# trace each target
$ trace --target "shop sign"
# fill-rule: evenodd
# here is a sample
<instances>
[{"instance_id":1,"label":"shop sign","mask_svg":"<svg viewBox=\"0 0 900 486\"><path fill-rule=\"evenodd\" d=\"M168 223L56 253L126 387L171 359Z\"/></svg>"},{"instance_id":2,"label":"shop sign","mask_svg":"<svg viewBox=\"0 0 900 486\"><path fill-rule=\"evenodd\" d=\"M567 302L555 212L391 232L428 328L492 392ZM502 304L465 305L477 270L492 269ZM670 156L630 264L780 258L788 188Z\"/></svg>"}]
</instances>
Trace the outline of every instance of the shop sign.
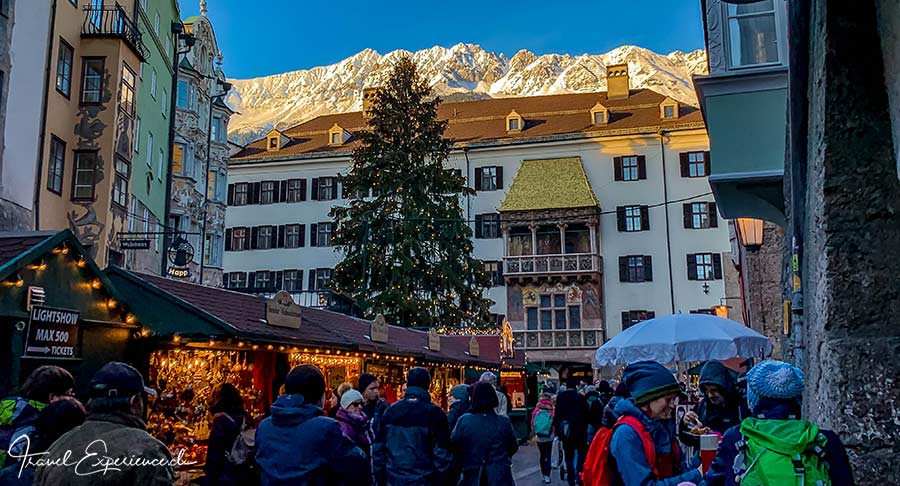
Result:
<instances>
[{"instance_id":1,"label":"shop sign","mask_svg":"<svg viewBox=\"0 0 900 486\"><path fill-rule=\"evenodd\" d=\"M468 344L469 350L469 355L477 358L480 354L480 347L477 338L473 336L470 339Z\"/></svg>"},{"instance_id":2,"label":"shop sign","mask_svg":"<svg viewBox=\"0 0 900 486\"><path fill-rule=\"evenodd\" d=\"M119 246L120 250L148 250L150 247L150 239L125 239L119 241Z\"/></svg>"},{"instance_id":3,"label":"shop sign","mask_svg":"<svg viewBox=\"0 0 900 486\"><path fill-rule=\"evenodd\" d=\"M280 291L267 301L266 308L266 320L269 325L297 329L301 326L301 313L302 307L294 302L290 294L285 291Z\"/></svg>"},{"instance_id":4,"label":"shop sign","mask_svg":"<svg viewBox=\"0 0 900 486\"><path fill-rule=\"evenodd\" d=\"M433 329L428 332L428 346L429 350L437 352L441 351L440 350L440 335Z\"/></svg>"},{"instance_id":5,"label":"shop sign","mask_svg":"<svg viewBox=\"0 0 900 486\"><path fill-rule=\"evenodd\" d=\"M370 332L370 337L371 341L375 342L388 343L388 332L389 328L382 314L378 314L372 322Z\"/></svg>"},{"instance_id":6,"label":"shop sign","mask_svg":"<svg viewBox=\"0 0 900 486\"><path fill-rule=\"evenodd\" d=\"M77 311L39 306L34 306L31 310L24 356L31 357L44 357L77 358L76 353L79 343L79 321L80 313Z\"/></svg>"}]
</instances>

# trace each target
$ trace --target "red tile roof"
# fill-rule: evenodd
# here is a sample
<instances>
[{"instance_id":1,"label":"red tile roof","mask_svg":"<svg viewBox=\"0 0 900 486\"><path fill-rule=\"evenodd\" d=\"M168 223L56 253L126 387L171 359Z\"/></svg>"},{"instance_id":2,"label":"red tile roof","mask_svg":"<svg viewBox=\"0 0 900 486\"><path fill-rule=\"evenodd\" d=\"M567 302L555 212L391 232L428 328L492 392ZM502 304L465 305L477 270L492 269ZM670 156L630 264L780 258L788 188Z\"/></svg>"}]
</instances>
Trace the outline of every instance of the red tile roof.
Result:
<instances>
[{"instance_id":1,"label":"red tile roof","mask_svg":"<svg viewBox=\"0 0 900 486\"><path fill-rule=\"evenodd\" d=\"M480 357L471 357L467 354L469 336L441 336L441 352L427 350L427 332L395 326L389 326L388 343L377 343L369 339L370 321L326 310L303 307L301 326L297 329L272 326L265 323L266 313L266 301L263 297L164 278L154 275L130 272L136 277L208 313L237 329L237 337L264 342L268 341L295 346L319 346L416 357L426 359L491 366L499 365L499 338L495 336L478 336L482 353Z\"/></svg>"},{"instance_id":2,"label":"red tile roof","mask_svg":"<svg viewBox=\"0 0 900 486\"><path fill-rule=\"evenodd\" d=\"M597 135L618 135L632 133L654 133L660 129L671 129L703 128L703 120L699 108L680 103L679 117L672 120L661 120L659 106L667 97L648 89L632 90L628 99L608 100L606 92L492 99L440 104L437 116L450 122L445 135L459 145L487 143L521 143L542 141L549 137ZM329 145L328 130L336 124L352 134L367 128L362 112L353 112L318 117L283 131L291 140L278 151L267 152L265 138L252 142L230 159L235 163L245 163L260 159L318 155L344 154L359 146L358 139L352 137L346 144L335 146ZM590 111L598 101L609 110L609 123L601 126L593 125ZM513 109L524 118L524 129L515 133L507 133L505 118Z\"/></svg>"},{"instance_id":3,"label":"red tile roof","mask_svg":"<svg viewBox=\"0 0 900 486\"><path fill-rule=\"evenodd\" d=\"M47 240L58 233L54 231L44 232L38 232L32 231L30 232L0 233L0 267L17 257L21 254Z\"/></svg>"}]
</instances>

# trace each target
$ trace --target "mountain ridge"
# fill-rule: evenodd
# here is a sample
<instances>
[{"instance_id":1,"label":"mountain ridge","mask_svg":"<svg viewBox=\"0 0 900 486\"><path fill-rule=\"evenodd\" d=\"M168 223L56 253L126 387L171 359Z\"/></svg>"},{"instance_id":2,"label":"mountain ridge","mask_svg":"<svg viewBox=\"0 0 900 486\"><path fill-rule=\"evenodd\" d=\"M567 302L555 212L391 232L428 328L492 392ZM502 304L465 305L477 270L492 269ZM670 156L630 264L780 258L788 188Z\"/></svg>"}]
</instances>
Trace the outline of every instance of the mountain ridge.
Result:
<instances>
[{"instance_id":1,"label":"mountain ridge","mask_svg":"<svg viewBox=\"0 0 900 486\"><path fill-rule=\"evenodd\" d=\"M636 46L624 45L603 54L536 54L522 48L511 57L485 50L475 44L460 43L448 48L436 46L418 51L394 50L383 55L369 48L331 65L247 79L230 79L234 88L226 101L238 112L229 123L229 139L242 144L256 139L273 127L283 129L321 115L362 110L362 88L380 85L387 79L391 63L403 54L410 55L437 95L447 100L458 101L491 97L527 96L606 91L606 65L628 63L631 87L651 89L685 103L697 105L691 81L693 75L706 73L706 56L703 50L685 52L676 50L664 55Z\"/></svg>"}]
</instances>

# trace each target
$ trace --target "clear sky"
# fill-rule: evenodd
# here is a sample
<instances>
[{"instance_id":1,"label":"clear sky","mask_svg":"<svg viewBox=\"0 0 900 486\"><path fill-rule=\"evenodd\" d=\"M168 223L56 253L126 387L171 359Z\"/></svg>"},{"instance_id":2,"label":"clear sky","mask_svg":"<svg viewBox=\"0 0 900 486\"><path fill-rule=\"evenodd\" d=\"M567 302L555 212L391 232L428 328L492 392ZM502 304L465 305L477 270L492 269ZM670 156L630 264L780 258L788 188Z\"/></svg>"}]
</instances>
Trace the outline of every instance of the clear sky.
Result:
<instances>
[{"instance_id":1,"label":"clear sky","mask_svg":"<svg viewBox=\"0 0 900 486\"><path fill-rule=\"evenodd\" d=\"M369 47L383 54L396 49L415 51L437 45L448 47L461 42L478 44L487 50L511 55L523 48L538 53L599 54L624 44L638 45L663 54L676 50L686 51L703 48L700 0L486 0L474 1L342 0L207 0L209 16L216 32L227 75L232 78L256 77L335 63ZM199 0L179 0L183 17L199 14Z\"/></svg>"}]
</instances>

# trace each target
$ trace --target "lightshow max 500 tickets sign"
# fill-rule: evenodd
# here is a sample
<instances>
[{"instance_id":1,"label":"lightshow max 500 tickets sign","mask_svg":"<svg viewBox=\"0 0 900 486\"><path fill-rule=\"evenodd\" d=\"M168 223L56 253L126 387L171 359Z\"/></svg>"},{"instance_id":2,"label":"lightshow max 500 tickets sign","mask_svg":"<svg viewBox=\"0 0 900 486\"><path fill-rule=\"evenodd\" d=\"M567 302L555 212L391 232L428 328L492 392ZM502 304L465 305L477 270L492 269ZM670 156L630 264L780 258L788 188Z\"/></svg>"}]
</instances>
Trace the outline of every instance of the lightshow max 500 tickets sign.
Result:
<instances>
[{"instance_id":1,"label":"lightshow max 500 tickets sign","mask_svg":"<svg viewBox=\"0 0 900 486\"><path fill-rule=\"evenodd\" d=\"M25 350L25 356L34 357L76 358L79 341L79 321L80 313L77 311L38 306L34 306L31 311Z\"/></svg>"}]
</instances>

